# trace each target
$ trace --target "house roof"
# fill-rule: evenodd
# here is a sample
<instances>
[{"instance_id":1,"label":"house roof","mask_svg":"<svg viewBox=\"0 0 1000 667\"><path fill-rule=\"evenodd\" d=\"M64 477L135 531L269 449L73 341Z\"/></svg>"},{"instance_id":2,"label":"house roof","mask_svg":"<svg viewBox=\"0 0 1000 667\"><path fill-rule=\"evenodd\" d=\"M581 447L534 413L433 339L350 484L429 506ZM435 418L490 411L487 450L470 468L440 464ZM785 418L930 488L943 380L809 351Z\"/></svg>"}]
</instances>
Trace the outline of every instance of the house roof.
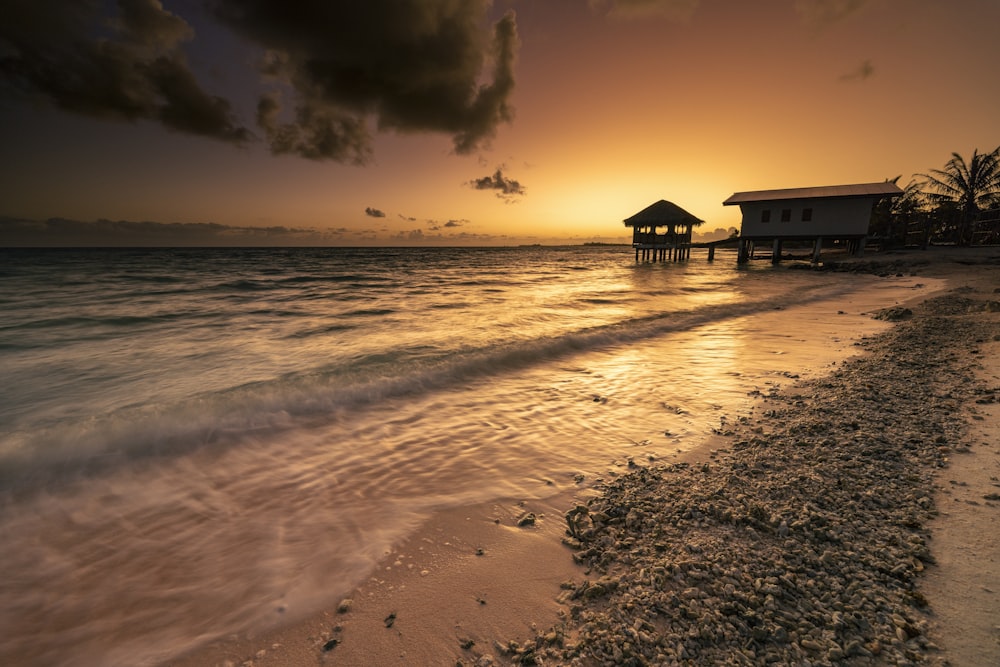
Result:
<instances>
[{"instance_id":1,"label":"house roof","mask_svg":"<svg viewBox=\"0 0 1000 667\"><path fill-rule=\"evenodd\" d=\"M659 200L632 216L624 220L624 225L630 227L647 225L662 226L674 224L690 224L694 226L700 225L704 222L675 204L665 200Z\"/></svg>"},{"instance_id":2,"label":"house roof","mask_svg":"<svg viewBox=\"0 0 1000 667\"><path fill-rule=\"evenodd\" d=\"M730 205L754 202L806 199L829 198L872 197L878 198L899 196L903 194L902 190L892 182L871 183L784 189L741 192L735 193L723 202L723 205Z\"/></svg>"}]
</instances>

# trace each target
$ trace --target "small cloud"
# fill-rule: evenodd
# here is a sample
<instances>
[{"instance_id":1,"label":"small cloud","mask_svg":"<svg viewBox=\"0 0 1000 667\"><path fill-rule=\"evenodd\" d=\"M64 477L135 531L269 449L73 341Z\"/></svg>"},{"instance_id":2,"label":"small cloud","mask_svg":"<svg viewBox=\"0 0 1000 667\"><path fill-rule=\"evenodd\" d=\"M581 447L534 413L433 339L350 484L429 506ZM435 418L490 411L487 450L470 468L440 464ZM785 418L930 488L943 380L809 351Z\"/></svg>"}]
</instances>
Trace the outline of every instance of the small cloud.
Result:
<instances>
[{"instance_id":1,"label":"small cloud","mask_svg":"<svg viewBox=\"0 0 1000 667\"><path fill-rule=\"evenodd\" d=\"M383 211L372 207L366 207L365 214L370 217L379 218L383 218L387 215Z\"/></svg>"},{"instance_id":2,"label":"small cloud","mask_svg":"<svg viewBox=\"0 0 1000 667\"><path fill-rule=\"evenodd\" d=\"M840 76L839 80L843 82L858 81L864 81L871 77L874 73L874 68L870 60L866 60L854 70L845 74Z\"/></svg>"},{"instance_id":3,"label":"small cloud","mask_svg":"<svg viewBox=\"0 0 1000 667\"><path fill-rule=\"evenodd\" d=\"M398 217L403 220L409 222L414 222L418 219L417 218L413 216L405 216L401 214L398 214Z\"/></svg>"},{"instance_id":4,"label":"small cloud","mask_svg":"<svg viewBox=\"0 0 1000 667\"><path fill-rule=\"evenodd\" d=\"M813 27L820 28L843 19L862 8L868 0L796 0L795 8L805 24Z\"/></svg>"},{"instance_id":5,"label":"small cloud","mask_svg":"<svg viewBox=\"0 0 1000 667\"><path fill-rule=\"evenodd\" d=\"M492 176L486 176L469 181L468 185L479 190L495 190L498 198L510 200L516 197L525 195L525 188L516 180L507 177L503 174L502 168L498 168Z\"/></svg>"},{"instance_id":6,"label":"small cloud","mask_svg":"<svg viewBox=\"0 0 1000 667\"><path fill-rule=\"evenodd\" d=\"M457 228L469 223L469 219L451 219L443 223L429 218L427 221L429 231L438 231L445 228Z\"/></svg>"}]
</instances>

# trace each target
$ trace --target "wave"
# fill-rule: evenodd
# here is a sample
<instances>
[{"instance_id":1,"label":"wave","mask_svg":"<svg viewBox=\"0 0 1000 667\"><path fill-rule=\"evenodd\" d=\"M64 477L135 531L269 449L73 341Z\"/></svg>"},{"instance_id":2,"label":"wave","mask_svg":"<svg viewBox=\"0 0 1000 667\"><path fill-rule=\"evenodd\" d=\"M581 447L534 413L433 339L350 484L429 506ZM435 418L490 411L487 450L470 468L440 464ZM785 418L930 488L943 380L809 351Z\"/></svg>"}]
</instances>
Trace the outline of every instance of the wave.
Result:
<instances>
[{"instance_id":1,"label":"wave","mask_svg":"<svg viewBox=\"0 0 1000 667\"><path fill-rule=\"evenodd\" d=\"M180 276L161 274L118 273L113 276L114 281L124 283L133 282L137 283L166 284L186 284L185 278Z\"/></svg>"},{"instance_id":2,"label":"wave","mask_svg":"<svg viewBox=\"0 0 1000 667\"><path fill-rule=\"evenodd\" d=\"M358 327L350 324L336 323L329 325L297 331L287 335L286 338L291 339L303 339L313 337L320 337L335 333L353 330Z\"/></svg>"},{"instance_id":3,"label":"wave","mask_svg":"<svg viewBox=\"0 0 1000 667\"><path fill-rule=\"evenodd\" d=\"M370 274L337 274L333 275L297 275L274 280L276 284L285 285L343 283L348 283L358 286L368 286L374 283L379 283L396 282L395 278Z\"/></svg>"},{"instance_id":4,"label":"wave","mask_svg":"<svg viewBox=\"0 0 1000 667\"><path fill-rule=\"evenodd\" d=\"M371 308L369 309L360 309L344 312L339 315L342 317L357 317L380 316L390 315L396 312L394 309L384 308Z\"/></svg>"},{"instance_id":5,"label":"wave","mask_svg":"<svg viewBox=\"0 0 1000 667\"><path fill-rule=\"evenodd\" d=\"M267 281L252 280L246 279L230 281L221 283L215 286L216 290L228 292L233 291L241 292L242 291L261 291L274 289L277 287L273 282Z\"/></svg>"},{"instance_id":6,"label":"wave","mask_svg":"<svg viewBox=\"0 0 1000 667\"><path fill-rule=\"evenodd\" d=\"M0 442L0 490L24 491L43 486L55 480L91 474L140 460L181 455L198 448L236 446L249 440L264 441L283 431L328 425L343 419L361 418L365 410L408 397L456 388L477 380L515 372L590 351L627 345L712 323L774 310L774 302L763 300L706 306L678 312L664 312L560 335L456 350L399 348L387 354L366 357L197 396L173 404L123 408L102 417L63 423L42 430L14 433ZM834 297L850 288L829 286L783 296L782 306L791 306Z\"/></svg>"},{"instance_id":7,"label":"wave","mask_svg":"<svg viewBox=\"0 0 1000 667\"><path fill-rule=\"evenodd\" d=\"M83 316L75 315L29 320L0 327L0 331L6 331L25 330L30 331L37 330L92 329L100 327L117 328L131 328L172 321L180 319L196 319L203 314L188 312L170 312L139 316L125 315L101 316Z\"/></svg>"}]
</instances>

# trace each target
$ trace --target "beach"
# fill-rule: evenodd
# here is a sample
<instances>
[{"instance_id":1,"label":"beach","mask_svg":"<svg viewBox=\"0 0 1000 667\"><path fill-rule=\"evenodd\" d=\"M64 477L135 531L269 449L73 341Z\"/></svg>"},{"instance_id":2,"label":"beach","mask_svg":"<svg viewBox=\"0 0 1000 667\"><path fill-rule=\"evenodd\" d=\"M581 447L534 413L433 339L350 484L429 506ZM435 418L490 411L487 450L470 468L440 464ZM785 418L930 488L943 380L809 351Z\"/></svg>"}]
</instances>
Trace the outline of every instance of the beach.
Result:
<instances>
[{"instance_id":1,"label":"beach","mask_svg":"<svg viewBox=\"0 0 1000 667\"><path fill-rule=\"evenodd\" d=\"M871 313L944 289L944 280L901 272L859 273L795 270L761 261L737 268L733 254L708 262L703 250L687 262L635 262L628 246L515 248L81 249L1 251L5 265L0 360L7 382L0 387L0 577L0 663L21 665L123 667L165 664L229 638L255 638L317 618L370 581L382 591L451 589L463 554L483 568L511 549L483 544L456 551L468 526L484 524L482 539L508 540L551 531L551 545L563 553L561 515L635 466L678 461L718 436L719 427L749 413L764 393L821 375L858 350L854 342L894 326ZM537 605L470 592L484 614L497 617ZM535 540L528 561L505 583L529 574L542 581L535 552L550 541ZM531 634L531 622L496 628L498 636ZM458 513L457 529L440 523L444 535L427 535L426 527ZM434 657L448 648L421 641ZM436 602L424 616L441 622ZM504 596L527 590L506 583Z\"/></svg>"},{"instance_id":2,"label":"beach","mask_svg":"<svg viewBox=\"0 0 1000 667\"><path fill-rule=\"evenodd\" d=\"M935 248L827 263L826 269L946 279L947 288L884 311L893 327L858 341L856 352L823 374L760 390L747 413L722 415L715 435L697 448L660 461L637 454L619 459L619 474L539 500L518 499L452 508L436 514L416 532L387 552L362 586L313 617L275 630L216 641L168 665L799 664L904 664L985 665L1000 661L1000 558L993 528L1000 506L997 393L1000 389L999 250Z\"/></svg>"}]
</instances>

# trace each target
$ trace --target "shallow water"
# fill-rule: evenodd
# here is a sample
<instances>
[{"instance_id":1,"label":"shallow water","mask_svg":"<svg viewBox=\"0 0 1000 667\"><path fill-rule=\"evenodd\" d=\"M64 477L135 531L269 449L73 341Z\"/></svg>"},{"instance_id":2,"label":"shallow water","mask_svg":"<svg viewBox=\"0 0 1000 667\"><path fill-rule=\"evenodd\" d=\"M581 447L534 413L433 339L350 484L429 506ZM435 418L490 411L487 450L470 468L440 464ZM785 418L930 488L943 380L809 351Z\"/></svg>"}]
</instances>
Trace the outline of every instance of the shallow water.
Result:
<instances>
[{"instance_id":1,"label":"shallow water","mask_svg":"<svg viewBox=\"0 0 1000 667\"><path fill-rule=\"evenodd\" d=\"M543 498L620 470L628 460L664 459L702 443L720 421L748 410L755 392L791 382L795 375L819 374L851 352L854 339L887 326L864 314L933 288L932 281L796 271L757 265L740 271L726 254L710 265L701 255L684 264L636 264L628 248L522 248L518 249L74 251L4 251L0 280L0 361L5 381L0 389L0 563L6 575L0 582L0 663L50 665L151 665L219 636L262 629L308 615L354 588L387 550L438 509L495 498Z\"/></svg>"}]
</instances>

